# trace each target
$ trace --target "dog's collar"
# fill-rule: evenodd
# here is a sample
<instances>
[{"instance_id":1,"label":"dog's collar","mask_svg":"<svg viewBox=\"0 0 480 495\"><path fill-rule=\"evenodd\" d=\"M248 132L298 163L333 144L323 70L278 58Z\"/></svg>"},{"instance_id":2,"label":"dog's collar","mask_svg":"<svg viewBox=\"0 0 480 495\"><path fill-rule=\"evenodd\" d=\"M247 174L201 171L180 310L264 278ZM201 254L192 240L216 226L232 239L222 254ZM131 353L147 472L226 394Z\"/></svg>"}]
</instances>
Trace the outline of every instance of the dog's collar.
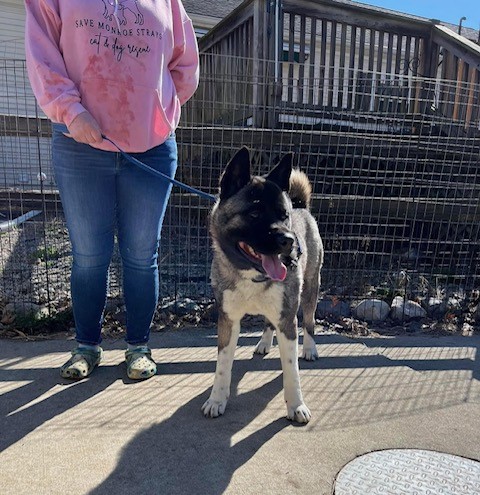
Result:
<instances>
[{"instance_id":1,"label":"dog's collar","mask_svg":"<svg viewBox=\"0 0 480 495\"><path fill-rule=\"evenodd\" d=\"M297 251L297 255L295 259L289 258L287 263L287 267L289 268L298 266L298 260L303 253L298 237L294 232L296 243ZM266 274L255 267L255 269L260 273L255 277L250 280L255 283L272 282L272 279L266 275Z\"/></svg>"}]
</instances>

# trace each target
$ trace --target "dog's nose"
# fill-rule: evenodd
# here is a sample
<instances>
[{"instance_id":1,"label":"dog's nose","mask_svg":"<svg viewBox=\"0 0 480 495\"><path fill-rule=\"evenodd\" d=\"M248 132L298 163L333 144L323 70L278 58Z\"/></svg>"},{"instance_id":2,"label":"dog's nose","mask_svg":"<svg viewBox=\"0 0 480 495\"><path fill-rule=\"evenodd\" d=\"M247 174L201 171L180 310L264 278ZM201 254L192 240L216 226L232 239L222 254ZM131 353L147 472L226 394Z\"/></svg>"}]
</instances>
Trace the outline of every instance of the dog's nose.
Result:
<instances>
[{"instance_id":1,"label":"dog's nose","mask_svg":"<svg viewBox=\"0 0 480 495\"><path fill-rule=\"evenodd\" d=\"M291 252L295 238L292 233L277 233L276 235L276 239L279 246L284 254L288 254Z\"/></svg>"}]
</instances>

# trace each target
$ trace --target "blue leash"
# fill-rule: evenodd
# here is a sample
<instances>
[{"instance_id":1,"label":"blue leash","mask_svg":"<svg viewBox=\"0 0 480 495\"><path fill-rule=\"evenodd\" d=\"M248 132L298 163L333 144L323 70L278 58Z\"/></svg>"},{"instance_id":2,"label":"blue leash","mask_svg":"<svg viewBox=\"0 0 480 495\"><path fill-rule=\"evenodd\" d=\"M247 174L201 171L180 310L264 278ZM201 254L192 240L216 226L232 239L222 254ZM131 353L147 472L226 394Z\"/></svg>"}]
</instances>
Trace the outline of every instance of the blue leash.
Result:
<instances>
[{"instance_id":1,"label":"blue leash","mask_svg":"<svg viewBox=\"0 0 480 495\"><path fill-rule=\"evenodd\" d=\"M214 202L217 200L217 197L194 188L162 173L152 168L124 151L114 142L106 136L102 134L102 138L110 143L117 148L121 155L124 156L127 160L141 168L141 169L166 180L172 184L184 189L189 192ZM69 133L67 126L63 124L53 123L53 128L61 132Z\"/></svg>"}]
</instances>

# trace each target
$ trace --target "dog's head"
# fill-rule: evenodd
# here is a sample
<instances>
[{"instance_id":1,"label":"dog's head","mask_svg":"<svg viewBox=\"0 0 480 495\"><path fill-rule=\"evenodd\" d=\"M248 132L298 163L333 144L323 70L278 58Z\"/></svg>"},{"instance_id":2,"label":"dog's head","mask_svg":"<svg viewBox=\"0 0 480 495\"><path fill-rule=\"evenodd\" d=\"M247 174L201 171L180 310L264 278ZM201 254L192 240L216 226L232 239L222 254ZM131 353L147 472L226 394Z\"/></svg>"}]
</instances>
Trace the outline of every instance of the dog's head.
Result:
<instances>
[{"instance_id":1,"label":"dog's head","mask_svg":"<svg viewBox=\"0 0 480 495\"><path fill-rule=\"evenodd\" d=\"M287 273L287 268L296 258L297 245L295 236L291 229L291 216L292 205L288 195L293 156L291 153L284 156L271 172L265 176L252 176L248 149L244 147L238 151L226 167L220 181L220 198L213 210L211 220L211 229L213 237L235 267L244 270L253 268L274 280L283 281Z\"/></svg>"}]
</instances>

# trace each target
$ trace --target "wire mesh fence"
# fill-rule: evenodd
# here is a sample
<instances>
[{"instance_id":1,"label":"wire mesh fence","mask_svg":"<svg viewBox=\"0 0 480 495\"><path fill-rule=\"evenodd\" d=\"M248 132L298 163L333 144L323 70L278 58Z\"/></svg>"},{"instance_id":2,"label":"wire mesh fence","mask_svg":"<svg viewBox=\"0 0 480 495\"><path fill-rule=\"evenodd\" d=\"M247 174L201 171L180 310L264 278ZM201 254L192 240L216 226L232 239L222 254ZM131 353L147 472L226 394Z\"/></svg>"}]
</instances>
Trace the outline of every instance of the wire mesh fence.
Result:
<instances>
[{"instance_id":1,"label":"wire mesh fence","mask_svg":"<svg viewBox=\"0 0 480 495\"><path fill-rule=\"evenodd\" d=\"M286 152L295 152L295 165L308 174L313 186L312 212L317 220L327 249L322 277L322 290L329 294L351 298L374 294L389 297L398 292L419 297L454 291L468 292L479 286L479 228L479 81L460 82L425 78L408 73L389 74L381 70L350 69L350 75L333 73L333 83L328 70L311 70L306 62L282 63L280 71L264 60L262 73L253 71L257 62L250 58L203 54L201 68L201 82L195 97L186 104L177 134L180 167L176 178L214 194L223 168L240 145L250 147L255 173L264 173ZM71 250L51 167L50 126L37 107L27 82L24 61L0 60L0 159L2 163L0 194L0 296L3 302L34 302L55 310L69 304L69 277ZM159 258L162 298L175 299L187 297L198 300L211 297L208 272L212 255L208 235L208 215L210 203L175 188L165 219ZM121 265L116 254L110 274L110 297L121 297ZM30 212L39 213L22 222L21 216Z\"/></svg>"}]
</instances>

